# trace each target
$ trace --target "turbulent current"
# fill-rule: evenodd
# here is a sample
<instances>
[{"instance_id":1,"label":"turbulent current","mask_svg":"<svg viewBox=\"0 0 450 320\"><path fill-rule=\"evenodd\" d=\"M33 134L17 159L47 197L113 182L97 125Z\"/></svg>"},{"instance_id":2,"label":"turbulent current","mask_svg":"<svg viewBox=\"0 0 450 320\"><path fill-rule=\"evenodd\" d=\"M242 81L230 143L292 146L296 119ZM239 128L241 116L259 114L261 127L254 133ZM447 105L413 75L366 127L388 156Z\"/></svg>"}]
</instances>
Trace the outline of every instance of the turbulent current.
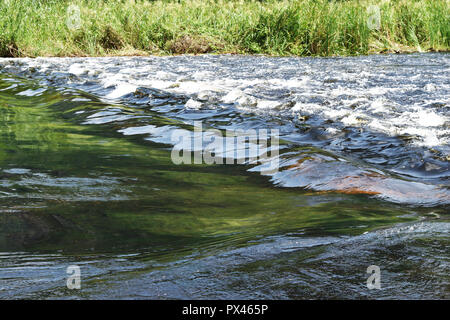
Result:
<instances>
[{"instance_id":1,"label":"turbulent current","mask_svg":"<svg viewBox=\"0 0 450 320\"><path fill-rule=\"evenodd\" d=\"M448 104L450 97L450 58L445 53L403 56L374 56L359 58L337 58L321 59L220 56L149 58L80 58L4 60L2 64L5 71L41 79L44 85L70 86L96 95L108 102L120 102L132 105L140 110L148 108L183 124L192 124L193 120L203 120L207 126L219 129L279 128L284 143L288 146L281 158L281 172L271 177L274 183L282 186L307 188L317 190L339 190L347 192L367 192L395 202L429 205L449 202L450 113ZM103 123L123 120L131 116L119 108L109 108L87 119L86 123ZM170 131L175 128L172 124L139 130L138 134L148 134L148 140L170 143ZM38 93L24 91L23 95Z\"/></svg>"},{"instance_id":2,"label":"turbulent current","mask_svg":"<svg viewBox=\"0 0 450 320\"><path fill-rule=\"evenodd\" d=\"M24 297L139 298L449 298L450 164L450 55L443 53L333 58L279 58L259 56L223 55L148 57L0 59L0 298ZM172 149L195 150L172 139L177 132L191 137L195 144L195 123L214 133L279 130L279 145L271 147L271 161L276 160L277 168L267 173L260 162L239 158L239 146L214 155L219 158L232 158L232 164L173 163ZM70 265L79 265L83 271L83 288L79 292L65 289L66 269ZM378 265L383 273L381 290L366 289L367 266ZM252 154L248 143L243 154Z\"/></svg>"}]
</instances>

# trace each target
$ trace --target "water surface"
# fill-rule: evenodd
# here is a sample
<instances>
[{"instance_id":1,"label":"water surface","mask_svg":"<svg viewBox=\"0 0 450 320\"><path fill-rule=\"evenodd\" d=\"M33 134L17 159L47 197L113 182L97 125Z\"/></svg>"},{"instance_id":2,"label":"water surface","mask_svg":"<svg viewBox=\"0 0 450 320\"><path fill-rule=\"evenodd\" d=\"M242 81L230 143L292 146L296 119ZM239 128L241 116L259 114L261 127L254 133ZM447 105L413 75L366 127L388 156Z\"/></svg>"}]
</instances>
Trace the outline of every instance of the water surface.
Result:
<instances>
[{"instance_id":1,"label":"water surface","mask_svg":"<svg viewBox=\"0 0 450 320\"><path fill-rule=\"evenodd\" d=\"M449 298L449 152L449 56L445 54L420 54L416 55L321 59L220 56L150 58L0 59L0 298L272 298L294 299L315 298ZM235 165L173 164L171 133L180 129L190 132L199 119L207 129L280 129L280 171L263 176L258 165L249 161ZM82 290L65 290L66 268L74 263L82 269ZM382 271L382 290L367 290L368 265L379 265Z\"/></svg>"}]
</instances>

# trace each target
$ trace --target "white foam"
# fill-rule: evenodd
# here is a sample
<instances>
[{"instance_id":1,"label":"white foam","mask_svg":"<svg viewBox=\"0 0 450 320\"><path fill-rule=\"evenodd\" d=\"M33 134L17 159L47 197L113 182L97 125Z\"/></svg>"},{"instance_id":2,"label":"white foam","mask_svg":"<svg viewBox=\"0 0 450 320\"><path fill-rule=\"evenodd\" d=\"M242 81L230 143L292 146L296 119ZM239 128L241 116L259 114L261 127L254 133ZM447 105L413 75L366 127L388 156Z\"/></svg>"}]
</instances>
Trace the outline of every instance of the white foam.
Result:
<instances>
[{"instance_id":1,"label":"white foam","mask_svg":"<svg viewBox=\"0 0 450 320\"><path fill-rule=\"evenodd\" d=\"M400 134L412 134L411 143L421 146L433 147L450 145L450 137L447 132L450 115L440 110L432 110L427 106L435 101L445 106L450 100L450 92L444 79L450 68L445 59L440 59L440 72L423 75L421 69L416 69L412 72L393 73L395 66L386 68L383 64L389 64L389 57L385 57L381 62L361 61L348 59L328 60L291 59L256 58L232 63L234 58L229 56L203 56L199 57L139 57L75 58L1 59L0 64L9 72L26 72L32 67L39 71L32 74L57 80L83 88L83 83L88 79L104 89L104 99L118 99L134 91L139 85L191 96L185 108L199 109L202 105L199 101L209 101L209 96L227 104L232 104L239 108L255 108L262 111L272 111L280 106L292 105L291 112L303 115L313 115L347 126L359 126L394 136ZM414 100L403 102L402 98L409 95L421 97ZM76 75L79 79L70 79L69 74ZM94 94L99 95L99 89L94 87ZM378 62L382 68L375 68Z\"/></svg>"},{"instance_id":2,"label":"white foam","mask_svg":"<svg viewBox=\"0 0 450 320\"><path fill-rule=\"evenodd\" d=\"M200 109L202 107L202 103L199 101L197 101L193 99L189 99L186 103L185 106L186 108L193 109Z\"/></svg>"}]
</instances>

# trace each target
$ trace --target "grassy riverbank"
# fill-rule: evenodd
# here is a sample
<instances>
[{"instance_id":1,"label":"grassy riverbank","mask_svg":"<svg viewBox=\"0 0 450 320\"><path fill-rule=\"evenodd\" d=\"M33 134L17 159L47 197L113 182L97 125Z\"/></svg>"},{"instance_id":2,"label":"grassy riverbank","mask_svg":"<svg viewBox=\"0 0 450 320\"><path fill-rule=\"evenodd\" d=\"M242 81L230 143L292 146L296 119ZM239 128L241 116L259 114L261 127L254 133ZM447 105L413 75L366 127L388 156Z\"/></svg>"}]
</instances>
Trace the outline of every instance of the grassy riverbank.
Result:
<instances>
[{"instance_id":1,"label":"grassy riverbank","mask_svg":"<svg viewBox=\"0 0 450 320\"><path fill-rule=\"evenodd\" d=\"M232 53L309 56L350 55L387 52L450 50L450 12L448 0L390 0L340 0L233 1L229 0L206 1L194 0L166 1L113 0L73 1L49 0L1 0L0 5L0 56L91 56L145 54L216 53Z\"/></svg>"}]
</instances>

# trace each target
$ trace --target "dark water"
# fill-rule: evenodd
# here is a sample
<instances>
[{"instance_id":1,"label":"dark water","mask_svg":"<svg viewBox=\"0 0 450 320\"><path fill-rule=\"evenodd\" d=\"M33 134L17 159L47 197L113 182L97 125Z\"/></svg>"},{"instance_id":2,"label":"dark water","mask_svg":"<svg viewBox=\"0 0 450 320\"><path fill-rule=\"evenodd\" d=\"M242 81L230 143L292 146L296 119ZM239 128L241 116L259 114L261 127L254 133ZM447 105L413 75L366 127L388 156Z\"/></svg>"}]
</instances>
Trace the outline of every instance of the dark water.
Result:
<instances>
[{"instance_id":1,"label":"dark water","mask_svg":"<svg viewBox=\"0 0 450 320\"><path fill-rule=\"evenodd\" d=\"M403 82L388 77L382 82L367 76L372 87L345 84L366 97L367 101L350 102L362 107L367 117L362 123L383 122L379 130L349 122L348 117L331 120L326 118L337 102L346 98L341 95L324 97L340 79L336 74L320 88L326 94L305 93L267 83L248 84L246 94L196 91L175 92L148 85L113 94L122 83L105 86L106 77L64 73L58 61L49 59L54 74L28 66L29 61L2 60L3 71L0 75L0 298L133 298L137 299L204 298L244 299L248 298L295 299L322 298L450 298L449 203L449 82L443 74L448 68L448 55L376 58L367 67L367 57L342 59L339 64L342 78L353 73L359 63L366 72L395 73ZM193 120L203 120L205 127L221 129L280 128L280 170L275 174L261 175L257 166L248 162L238 165L172 164L170 133L179 128L191 132ZM162 62L166 71L176 74L174 65L183 66L184 81L158 74L170 84L196 82L195 70L206 71L234 81L262 78L247 68L273 70L268 79L292 79L285 66L298 60L209 56L167 58ZM378 107L384 112L365 112L374 102L369 90L394 87L395 82L399 90L382 94L389 100ZM82 290L66 289L66 267L80 265L82 274ZM377 264L381 270L381 290L368 290L366 268ZM395 118L423 122L414 133L392 133L390 123L395 121L398 130L407 126ZM324 59L305 59L298 62L325 74ZM121 66L153 64L155 58L123 58ZM295 103L323 106L313 114L306 115L309 107L292 116ZM428 74L432 81L422 77L419 86L424 90L415 90L413 77L422 73ZM275 104L269 112L257 104L268 105L267 100ZM104 60L110 71L116 60ZM418 63L423 67L418 71L407 67ZM242 66L233 73L230 62ZM405 113L400 110L400 103L405 103ZM146 77L138 72L137 79ZM427 117L417 120L417 114Z\"/></svg>"}]
</instances>

